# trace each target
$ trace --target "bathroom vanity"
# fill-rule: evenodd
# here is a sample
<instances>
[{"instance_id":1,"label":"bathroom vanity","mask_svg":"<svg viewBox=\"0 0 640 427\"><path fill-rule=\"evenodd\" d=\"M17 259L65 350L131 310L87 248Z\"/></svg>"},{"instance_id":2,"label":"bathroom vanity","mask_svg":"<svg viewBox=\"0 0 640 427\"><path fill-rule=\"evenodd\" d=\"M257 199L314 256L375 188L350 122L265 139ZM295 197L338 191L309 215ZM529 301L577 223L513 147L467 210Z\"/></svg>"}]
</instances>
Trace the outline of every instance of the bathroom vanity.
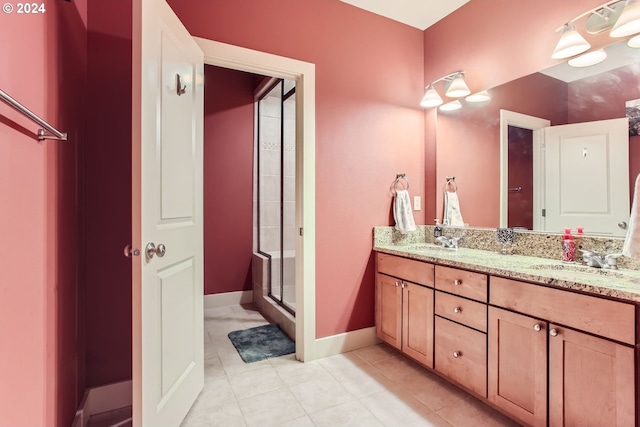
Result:
<instances>
[{"instance_id":1,"label":"bathroom vanity","mask_svg":"<svg viewBox=\"0 0 640 427\"><path fill-rule=\"evenodd\" d=\"M524 255L501 255L491 251L465 248L450 250L426 243L386 243L374 242L376 257L376 327L378 337L404 354L524 425L539 426L587 426L608 427L638 426L638 352L640 340L636 326L640 299L640 271L613 271L593 269L579 265L565 265L556 260Z\"/></svg>"}]
</instances>

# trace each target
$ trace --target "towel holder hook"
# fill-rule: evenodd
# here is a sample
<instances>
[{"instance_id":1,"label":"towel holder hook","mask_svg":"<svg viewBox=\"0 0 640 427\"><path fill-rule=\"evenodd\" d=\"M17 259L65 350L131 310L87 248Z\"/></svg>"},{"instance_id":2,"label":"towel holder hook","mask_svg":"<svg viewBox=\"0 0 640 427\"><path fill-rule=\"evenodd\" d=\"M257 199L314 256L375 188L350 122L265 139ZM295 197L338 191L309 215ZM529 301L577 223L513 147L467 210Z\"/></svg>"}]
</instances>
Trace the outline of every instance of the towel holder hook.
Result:
<instances>
[{"instance_id":1,"label":"towel holder hook","mask_svg":"<svg viewBox=\"0 0 640 427\"><path fill-rule=\"evenodd\" d=\"M408 190L409 188L409 182L407 178L405 173L398 173L396 174L396 178L391 184L391 188L390 188L392 195L395 195L397 190Z\"/></svg>"}]
</instances>

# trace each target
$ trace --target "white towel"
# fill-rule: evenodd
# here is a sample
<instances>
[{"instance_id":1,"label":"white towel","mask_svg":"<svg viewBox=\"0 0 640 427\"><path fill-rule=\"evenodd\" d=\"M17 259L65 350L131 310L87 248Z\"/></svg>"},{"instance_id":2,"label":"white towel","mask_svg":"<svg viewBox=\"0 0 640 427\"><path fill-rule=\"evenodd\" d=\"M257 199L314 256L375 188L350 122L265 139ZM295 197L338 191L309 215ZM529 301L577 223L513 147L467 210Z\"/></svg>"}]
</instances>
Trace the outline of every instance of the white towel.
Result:
<instances>
[{"instance_id":1,"label":"white towel","mask_svg":"<svg viewBox=\"0 0 640 427\"><path fill-rule=\"evenodd\" d=\"M406 190L396 190L395 193L396 193L393 205L393 210L394 218L396 223L395 227L400 233L405 234L409 232L414 231L416 227L412 213L409 192Z\"/></svg>"},{"instance_id":2,"label":"white towel","mask_svg":"<svg viewBox=\"0 0 640 427\"><path fill-rule=\"evenodd\" d=\"M459 200L456 192L451 192L445 191L444 224L451 226L464 226L464 222L461 214Z\"/></svg>"},{"instance_id":3,"label":"white towel","mask_svg":"<svg viewBox=\"0 0 640 427\"><path fill-rule=\"evenodd\" d=\"M633 200L630 217L628 224L627 232L623 248L623 255L628 256L626 257L640 258L640 205L640 175L637 176L635 183L635 187Z\"/></svg>"}]
</instances>

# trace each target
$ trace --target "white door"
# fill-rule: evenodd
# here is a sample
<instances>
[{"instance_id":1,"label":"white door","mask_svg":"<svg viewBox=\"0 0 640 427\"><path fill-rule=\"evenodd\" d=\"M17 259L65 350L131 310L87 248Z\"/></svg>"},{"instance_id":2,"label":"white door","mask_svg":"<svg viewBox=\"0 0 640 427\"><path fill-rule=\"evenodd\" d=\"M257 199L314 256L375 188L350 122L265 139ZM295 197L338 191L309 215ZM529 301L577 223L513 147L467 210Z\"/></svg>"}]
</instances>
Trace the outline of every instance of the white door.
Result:
<instances>
[{"instance_id":1,"label":"white door","mask_svg":"<svg viewBox=\"0 0 640 427\"><path fill-rule=\"evenodd\" d=\"M133 241L142 251L133 274L133 357L134 425L152 427L178 427L203 387L203 214L202 200L203 53L164 0L134 2L134 75L133 206ZM145 249L152 243L165 248L164 256L160 249L148 254ZM140 63L135 60L139 51ZM141 99L136 103L136 93Z\"/></svg>"},{"instance_id":2,"label":"white door","mask_svg":"<svg viewBox=\"0 0 640 427\"><path fill-rule=\"evenodd\" d=\"M624 236L627 232L617 225L622 221L628 221L629 215L628 120L624 118L549 127L545 129L545 184L544 206L546 215L543 219L546 231L561 232L563 228L585 227L585 233L613 236Z\"/></svg>"}]
</instances>

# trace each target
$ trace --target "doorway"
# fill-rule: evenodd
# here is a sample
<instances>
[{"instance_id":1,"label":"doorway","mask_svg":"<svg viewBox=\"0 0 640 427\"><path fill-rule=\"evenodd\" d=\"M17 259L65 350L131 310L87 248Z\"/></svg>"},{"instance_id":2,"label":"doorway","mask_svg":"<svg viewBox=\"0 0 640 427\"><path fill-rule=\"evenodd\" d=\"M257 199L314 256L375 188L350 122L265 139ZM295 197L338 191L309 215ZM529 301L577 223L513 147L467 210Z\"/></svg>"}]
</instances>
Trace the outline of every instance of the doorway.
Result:
<instances>
[{"instance_id":1,"label":"doorway","mask_svg":"<svg viewBox=\"0 0 640 427\"><path fill-rule=\"evenodd\" d=\"M295 81L296 85L296 161L295 193L296 207L295 217L296 245L295 271L296 343L296 358L304 362L316 359L315 322L315 65L313 64L200 38L193 37L203 52L205 64Z\"/></svg>"}]
</instances>

